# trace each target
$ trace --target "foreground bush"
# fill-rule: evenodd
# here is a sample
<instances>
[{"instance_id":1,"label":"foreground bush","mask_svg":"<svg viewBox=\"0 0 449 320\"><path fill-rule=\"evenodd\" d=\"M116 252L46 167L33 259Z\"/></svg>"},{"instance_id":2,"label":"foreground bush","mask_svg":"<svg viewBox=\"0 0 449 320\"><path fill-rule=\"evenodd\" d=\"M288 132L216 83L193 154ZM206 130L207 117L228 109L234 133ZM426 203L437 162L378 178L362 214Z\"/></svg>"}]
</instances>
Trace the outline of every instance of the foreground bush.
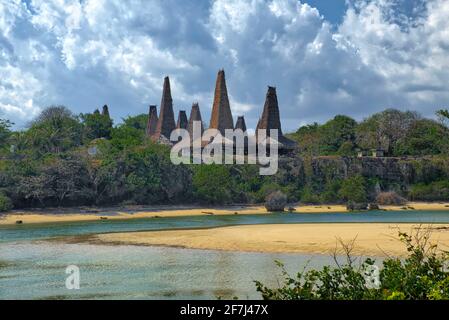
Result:
<instances>
[{"instance_id":1,"label":"foreground bush","mask_svg":"<svg viewBox=\"0 0 449 320\"><path fill-rule=\"evenodd\" d=\"M437 251L437 247L429 243L430 231L418 230L413 237L403 233L398 234L400 239L405 245L408 255L404 260L390 257L383 261L383 266L380 270L375 267L375 261L368 258L356 267L356 259L351 256L353 243L344 246L347 262L341 265L334 254L334 257L337 267L326 266L321 270L312 270L299 272L295 277L289 276L281 263L277 262L282 269L284 280L283 286L279 288L270 288L256 280L257 291L261 293L263 298L269 300L434 300L449 299L449 273L447 269L449 261L449 253Z\"/></svg>"},{"instance_id":2,"label":"foreground bush","mask_svg":"<svg viewBox=\"0 0 449 320\"><path fill-rule=\"evenodd\" d=\"M395 192L382 192L381 194L380 192L376 198L376 203L380 205L402 205L406 204L407 200L400 196Z\"/></svg>"}]
</instances>

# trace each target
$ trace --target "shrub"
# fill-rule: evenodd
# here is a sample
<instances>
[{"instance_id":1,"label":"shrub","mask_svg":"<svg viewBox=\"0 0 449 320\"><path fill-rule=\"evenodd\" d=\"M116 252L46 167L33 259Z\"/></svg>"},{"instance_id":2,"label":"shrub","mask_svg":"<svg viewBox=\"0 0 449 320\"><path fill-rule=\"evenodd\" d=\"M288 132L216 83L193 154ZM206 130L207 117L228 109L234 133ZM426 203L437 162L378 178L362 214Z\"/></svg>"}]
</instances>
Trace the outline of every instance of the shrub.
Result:
<instances>
[{"instance_id":1,"label":"shrub","mask_svg":"<svg viewBox=\"0 0 449 320\"><path fill-rule=\"evenodd\" d=\"M12 201L8 198L10 197L5 196L4 194L0 193L0 212L3 212L11 210L13 208Z\"/></svg>"},{"instance_id":2,"label":"shrub","mask_svg":"<svg viewBox=\"0 0 449 320\"><path fill-rule=\"evenodd\" d=\"M413 185L410 189L409 196L411 200L432 201L436 201L440 200L445 201L449 200L449 181L445 180L433 182L429 184L417 184Z\"/></svg>"},{"instance_id":3,"label":"shrub","mask_svg":"<svg viewBox=\"0 0 449 320\"><path fill-rule=\"evenodd\" d=\"M383 193L379 193L376 199L377 204L382 205L402 205L406 204L407 200L400 196L395 192L381 192Z\"/></svg>"},{"instance_id":4,"label":"shrub","mask_svg":"<svg viewBox=\"0 0 449 320\"><path fill-rule=\"evenodd\" d=\"M366 181L365 181L364 177L360 175L355 175L357 176L350 177L343 181L342 186L339 192L340 197L349 202L359 203L363 203L367 201Z\"/></svg>"},{"instance_id":5,"label":"shrub","mask_svg":"<svg viewBox=\"0 0 449 320\"><path fill-rule=\"evenodd\" d=\"M194 196L202 202L214 205L226 203L231 201L231 186L232 182L228 167L228 166L212 164L213 165L202 165L194 166L194 173L192 182L194 190Z\"/></svg>"},{"instance_id":6,"label":"shrub","mask_svg":"<svg viewBox=\"0 0 449 320\"><path fill-rule=\"evenodd\" d=\"M321 203L321 201L320 196L314 193L313 192L310 187L305 187L307 188L304 188L301 194L301 202L305 203L306 204L317 204Z\"/></svg>"},{"instance_id":7,"label":"shrub","mask_svg":"<svg viewBox=\"0 0 449 320\"><path fill-rule=\"evenodd\" d=\"M382 268L376 271L374 259L367 258L360 265L356 265L356 260L351 254L354 243L343 245L347 261L346 263L338 263L337 267L326 266L319 270L305 270L299 273L293 278L288 274L281 262L276 263L281 267L284 278L284 284L278 288L270 288L255 280L257 290L265 300L432 300L449 299L449 272L445 267L449 261L449 256L447 252L440 252L436 246L429 243L430 231L418 230L413 237L403 233L399 233L399 238L406 247L408 255L404 260L390 257L384 260Z\"/></svg>"},{"instance_id":8,"label":"shrub","mask_svg":"<svg viewBox=\"0 0 449 320\"><path fill-rule=\"evenodd\" d=\"M341 187L341 181L337 179L328 182L320 196L321 202L324 203L333 203L338 202L341 200L339 196L339 191Z\"/></svg>"},{"instance_id":9,"label":"shrub","mask_svg":"<svg viewBox=\"0 0 449 320\"><path fill-rule=\"evenodd\" d=\"M267 196L265 204L267 211L274 212L284 211L284 209L287 203L287 197L285 194L280 191L276 191Z\"/></svg>"}]
</instances>

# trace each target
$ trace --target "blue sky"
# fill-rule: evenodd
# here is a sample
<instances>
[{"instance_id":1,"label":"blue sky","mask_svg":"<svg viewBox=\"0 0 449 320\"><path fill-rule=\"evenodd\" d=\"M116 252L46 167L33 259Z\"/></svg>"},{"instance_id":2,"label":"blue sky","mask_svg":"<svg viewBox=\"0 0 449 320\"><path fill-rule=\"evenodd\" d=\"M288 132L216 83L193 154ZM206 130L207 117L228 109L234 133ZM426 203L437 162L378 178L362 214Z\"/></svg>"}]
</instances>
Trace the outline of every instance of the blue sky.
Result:
<instances>
[{"instance_id":1,"label":"blue sky","mask_svg":"<svg viewBox=\"0 0 449 320\"><path fill-rule=\"evenodd\" d=\"M313 7L317 8L324 17L327 20L331 23L335 25L340 24L343 19L347 6L345 0L308 0L304 3L307 3Z\"/></svg>"},{"instance_id":2,"label":"blue sky","mask_svg":"<svg viewBox=\"0 0 449 320\"><path fill-rule=\"evenodd\" d=\"M0 116L13 120L18 128L23 127L45 107L54 104L67 105L74 113L89 112L107 103L117 124L123 117L147 112L149 104L160 104L163 76L170 75L175 111L190 110L191 103L198 100L204 120L209 121L216 73L221 68L225 68L233 116L245 115L248 126L254 128L262 110L267 84L277 87L284 132L294 130L307 123L323 122L337 114L345 114L360 120L372 113L391 107L415 110L426 116L432 116L436 109L449 106L449 0L211 0L207 1L187 0L128 0L1 0L0 8Z\"/></svg>"}]
</instances>

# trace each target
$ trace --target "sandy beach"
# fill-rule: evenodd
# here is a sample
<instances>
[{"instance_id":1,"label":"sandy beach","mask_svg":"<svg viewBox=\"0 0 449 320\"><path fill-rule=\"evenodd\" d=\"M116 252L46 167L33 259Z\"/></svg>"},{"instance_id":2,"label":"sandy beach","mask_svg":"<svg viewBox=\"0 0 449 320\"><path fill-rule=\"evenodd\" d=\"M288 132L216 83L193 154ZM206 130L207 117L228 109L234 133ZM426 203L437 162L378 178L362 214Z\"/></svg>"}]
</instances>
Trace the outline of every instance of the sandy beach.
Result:
<instances>
[{"instance_id":1,"label":"sandy beach","mask_svg":"<svg viewBox=\"0 0 449 320\"><path fill-rule=\"evenodd\" d=\"M209 208L183 208L180 206L162 206L149 209L129 209L125 210L119 209L112 210L108 208L107 213L102 209L96 209L96 213L86 213L79 210L64 209L59 212L57 209L37 211L16 211L0 215L0 225L13 225L20 220L23 224L42 223L75 222L84 221L94 221L102 219L114 220L119 219L134 219L164 217L194 216L209 215L262 214L268 214L264 206L240 206ZM449 202L445 203L431 203L411 202L404 206L381 206L381 210L394 211L412 210L443 211L449 211ZM310 213L330 213L347 212L345 205L300 205L295 207L295 214Z\"/></svg>"},{"instance_id":2,"label":"sandy beach","mask_svg":"<svg viewBox=\"0 0 449 320\"><path fill-rule=\"evenodd\" d=\"M353 254L357 255L380 256L390 255L395 256L401 256L406 253L405 246L397 239L399 230L413 235L419 226L412 224L356 224L303 224L235 226L206 229L139 232L101 234L89 237L88 242L108 244L147 245L182 247L196 249L225 250L232 251L278 253L302 253L329 254L335 251L338 238L346 243L356 238ZM425 228L432 228L431 241L439 245L440 250L449 250L449 225L420 226Z\"/></svg>"}]
</instances>

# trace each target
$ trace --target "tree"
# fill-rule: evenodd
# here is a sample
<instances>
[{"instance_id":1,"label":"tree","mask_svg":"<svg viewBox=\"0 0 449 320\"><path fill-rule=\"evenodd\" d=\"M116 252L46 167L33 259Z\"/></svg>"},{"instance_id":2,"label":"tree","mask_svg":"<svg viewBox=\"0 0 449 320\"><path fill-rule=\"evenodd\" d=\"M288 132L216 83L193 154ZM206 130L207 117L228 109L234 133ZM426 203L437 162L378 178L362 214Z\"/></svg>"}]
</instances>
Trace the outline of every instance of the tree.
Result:
<instances>
[{"instance_id":1,"label":"tree","mask_svg":"<svg viewBox=\"0 0 449 320\"><path fill-rule=\"evenodd\" d=\"M298 141L303 155L305 152L308 156L325 155L333 155L337 154L346 155L352 155L354 152L357 123L354 119L343 115L338 115L321 126L316 123L299 128L296 133L292 134L291 138Z\"/></svg>"},{"instance_id":2,"label":"tree","mask_svg":"<svg viewBox=\"0 0 449 320\"><path fill-rule=\"evenodd\" d=\"M360 203L366 202L367 200L366 182L363 176L359 175L355 175L355 176L347 178L348 179L343 180L339 193L340 197L349 202Z\"/></svg>"},{"instance_id":3,"label":"tree","mask_svg":"<svg viewBox=\"0 0 449 320\"><path fill-rule=\"evenodd\" d=\"M413 155L417 156L428 155L434 155L443 153L449 151L449 129L436 121L428 119L418 119L410 127L406 139L397 142L396 153L399 155Z\"/></svg>"},{"instance_id":4,"label":"tree","mask_svg":"<svg viewBox=\"0 0 449 320\"><path fill-rule=\"evenodd\" d=\"M11 134L10 127L11 129L12 124L9 120L1 119L0 117L0 151L4 148L6 147L6 143Z\"/></svg>"},{"instance_id":5,"label":"tree","mask_svg":"<svg viewBox=\"0 0 449 320\"><path fill-rule=\"evenodd\" d=\"M81 145L82 139L82 126L76 117L64 106L53 106L44 110L36 119L31 122L31 126L26 133L26 138L30 147L34 148L40 156L47 153L60 153Z\"/></svg>"},{"instance_id":6,"label":"tree","mask_svg":"<svg viewBox=\"0 0 449 320\"><path fill-rule=\"evenodd\" d=\"M290 136L293 139L298 142L301 152L301 153L310 157L314 156L319 155L321 150L320 147L320 143L321 139L320 134L320 126L318 123L314 123L314 124L303 126L298 129L295 133Z\"/></svg>"},{"instance_id":7,"label":"tree","mask_svg":"<svg viewBox=\"0 0 449 320\"><path fill-rule=\"evenodd\" d=\"M108 115L104 115L96 112L89 114L81 114L80 117L82 120L84 127L84 135L85 139L89 141L94 139L103 138L110 139L113 125L113 122Z\"/></svg>"},{"instance_id":8,"label":"tree","mask_svg":"<svg viewBox=\"0 0 449 320\"><path fill-rule=\"evenodd\" d=\"M111 144L119 150L121 150L132 147L138 146L143 144L145 140L145 132L135 128L122 124L117 127L112 129L112 133Z\"/></svg>"},{"instance_id":9,"label":"tree","mask_svg":"<svg viewBox=\"0 0 449 320\"><path fill-rule=\"evenodd\" d=\"M81 205L91 203L93 196L85 166L83 161L73 158L66 159L57 157L49 158L39 169L37 174L24 177L21 182L21 192L25 199L38 201L42 206L49 205L54 205L61 206L70 204L73 205Z\"/></svg>"},{"instance_id":10,"label":"tree","mask_svg":"<svg viewBox=\"0 0 449 320\"><path fill-rule=\"evenodd\" d=\"M4 194L0 192L0 212L4 212L12 209L13 207L11 200L5 195Z\"/></svg>"},{"instance_id":11,"label":"tree","mask_svg":"<svg viewBox=\"0 0 449 320\"><path fill-rule=\"evenodd\" d=\"M193 184L195 197L196 196L200 201L212 204L222 204L231 201L231 177L227 166L223 165L217 165L213 164L211 165L199 165L194 167Z\"/></svg>"},{"instance_id":12,"label":"tree","mask_svg":"<svg viewBox=\"0 0 449 320\"><path fill-rule=\"evenodd\" d=\"M123 125L127 127L130 127L135 129L140 130L145 132L146 130L148 119L148 115L146 114L139 114L141 115L134 116L130 116L122 120L124 121Z\"/></svg>"},{"instance_id":13,"label":"tree","mask_svg":"<svg viewBox=\"0 0 449 320\"><path fill-rule=\"evenodd\" d=\"M393 109L387 109L385 111L375 114L364 121L357 127L357 144L364 149L375 149L380 148L386 151L390 155L395 155L395 149L398 143L407 138L410 129L416 121L420 119L420 116L415 112L408 111L404 112Z\"/></svg>"},{"instance_id":14,"label":"tree","mask_svg":"<svg viewBox=\"0 0 449 320\"><path fill-rule=\"evenodd\" d=\"M357 122L353 119L349 117L342 115L338 115L326 123L320 128L321 134L321 143L323 147L323 151L327 154L331 154L340 153L339 151L345 155L354 147L355 140L356 134Z\"/></svg>"},{"instance_id":15,"label":"tree","mask_svg":"<svg viewBox=\"0 0 449 320\"><path fill-rule=\"evenodd\" d=\"M442 125L449 126L449 110L445 109L441 109L436 112L436 114L438 118Z\"/></svg>"}]
</instances>

